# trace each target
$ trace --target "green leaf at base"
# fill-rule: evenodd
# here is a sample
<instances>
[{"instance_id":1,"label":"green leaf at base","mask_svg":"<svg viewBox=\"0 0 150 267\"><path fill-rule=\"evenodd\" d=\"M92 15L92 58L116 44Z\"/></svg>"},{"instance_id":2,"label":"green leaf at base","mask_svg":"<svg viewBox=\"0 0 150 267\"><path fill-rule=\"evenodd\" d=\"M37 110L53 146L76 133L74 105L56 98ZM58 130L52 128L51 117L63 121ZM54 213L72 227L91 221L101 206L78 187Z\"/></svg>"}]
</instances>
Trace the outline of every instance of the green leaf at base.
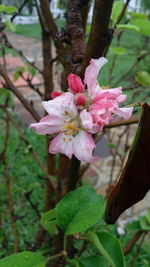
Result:
<instances>
[{"instance_id":1,"label":"green leaf at base","mask_svg":"<svg viewBox=\"0 0 150 267\"><path fill-rule=\"evenodd\" d=\"M105 202L103 197L97 194L96 194L95 190L88 186L83 186L71 192L64 196L64 198L57 204L56 211L56 217L57 223L60 227L66 234L67 235L73 234L78 232L82 232L86 230L90 227L94 225L103 215L105 208Z\"/></svg>"}]
</instances>

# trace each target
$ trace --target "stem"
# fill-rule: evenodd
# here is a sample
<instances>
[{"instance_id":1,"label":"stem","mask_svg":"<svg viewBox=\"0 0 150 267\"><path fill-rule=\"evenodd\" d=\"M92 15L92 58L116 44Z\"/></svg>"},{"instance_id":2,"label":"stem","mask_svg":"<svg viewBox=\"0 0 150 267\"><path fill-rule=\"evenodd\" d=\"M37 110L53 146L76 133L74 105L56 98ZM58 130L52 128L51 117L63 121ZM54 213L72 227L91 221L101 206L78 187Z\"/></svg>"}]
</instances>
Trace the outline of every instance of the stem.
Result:
<instances>
[{"instance_id":1,"label":"stem","mask_svg":"<svg viewBox=\"0 0 150 267\"><path fill-rule=\"evenodd\" d=\"M46 263L47 263L52 260L56 258L58 258L64 256L65 256L64 252L60 252L62 253L59 253L53 256L51 256L46 259ZM45 266L46 266L46 265L45 264Z\"/></svg>"},{"instance_id":2,"label":"stem","mask_svg":"<svg viewBox=\"0 0 150 267\"><path fill-rule=\"evenodd\" d=\"M97 236L94 232L88 232L87 234L88 238L97 248L100 252L105 258L112 267L116 267L116 266L111 258L100 242L100 241Z\"/></svg>"}]
</instances>

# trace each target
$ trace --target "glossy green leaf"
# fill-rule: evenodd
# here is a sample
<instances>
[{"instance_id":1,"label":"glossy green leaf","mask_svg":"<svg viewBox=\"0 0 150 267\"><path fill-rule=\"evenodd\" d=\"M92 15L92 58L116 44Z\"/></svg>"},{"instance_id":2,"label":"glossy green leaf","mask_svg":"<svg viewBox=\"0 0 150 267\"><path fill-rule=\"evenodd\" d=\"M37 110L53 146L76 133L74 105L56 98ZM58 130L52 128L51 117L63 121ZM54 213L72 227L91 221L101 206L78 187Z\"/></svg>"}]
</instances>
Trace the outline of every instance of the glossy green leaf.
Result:
<instances>
[{"instance_id":1,"label":"glossy green leaf","mask_svg":"<svg viewBox=\"0 0 150 267\"><path fill-rule=\"evenodd\" d=\"M92 188L88 186L83 186L71 192L64 196L64 198L57 204L56 211L56 217L57 223L64 231L67 235L73 234L78 232L82 232L86 230L90 227L94 225L103 215L105 208L105 202L103 196L98 195L93 188Z\"/></svg>"},{"instance_id":2,"label":"glossy green leaf","mask_svg":"<svg viewBox=\"0 0 150 267\"><path fill-rule=\"evenodd\" d=\"M139 32L140 30L141 29L137 26L132 24L119 24L118 26L117 24L117 29L124 30L134 31Z\"/></svg>"},{"instance_id":3,"label":"glossy green leaf","mask_svg":"<svg viewBox=\"0 0 150 267\"><path fill-rule=\"evenodd\" d=\"M122 47L112 47L110 51L112 53L110 54L119 55L126 55L130 53L128 50Z\"/></svg>"},{"instance_id":4,"label":"glossy green leaf","mask_svg":"<svg viewBox=\"0 0 150 267\"><path fill-rule=\"evenodd\" d=\"M56 221L56 211L57 210L53 209L51 210L50 210L42 215L41 220L40 222L44 229L48 231L50 235L52 235L57 234Z\"/></svg>"},{"instance_id":5,"label":"glossy green leaf","mask_svg":"<svg viewBox=\"0 0 150 267\"><path fill-rule=\"evenodd\" d=\"M132 20L131 23L137 27L139 28L139 32L144 35L148 37L150 37L150 21L145 19L134 19L136 20Z\"/></svg>"},{"instance_id":6,"label":"glossy green leaf","mask_svg":"<svg viewBox=\"0 0 150 267\"><path fill-rule=\"evenodd\" d=\"M140 71L136 73L136 77L135 78L137 82L143 86L148 87L150 86L150 74L146 71Z\"/></svg>"},{"instance_id":7,"label":"glossy green leaf","mask_svg":"<svg viewBox=\"0 0 150 267\"><path fill-rule=\"evenodd\" d=\"M22 252L20 253L14 254L5 258L1 259L0 262L0 267L42 267L44 266L40 265L42 261L43 262L45 258L45 257L38 253L30 252Z\"/></svg>"},{"instance_id":8,"label":"glossy green leaf","mask_svg":"<svg viewBox=\"0 0 150 267\"><path fill-rule=\"evenodd\" d=\"M103 247L107 252L112 259L115 264L116 267L124 267L125 265L123 253L120 242L117 238L110 233L106 231L100 231L97 235L100 242Z\"/></svg>"},{"instance_id":9,"label":"glossy green leaf","mask_svg":"<svg viewBox=\"0 0 150 267\"><path fill-rule=\"evenodd\" d=\"M123 8L123 2L121 1L115 1L114 6L113 4L112 15L112 20L114 24L116 23Z\"/></svg>"},{"instance_id":10,"label":"glossy green leaf","mask_svg":"<svg viewBox=\"0 0 150 267\"><path fill-rule=\"evenodd\" d=\"M109 265L105 259L103 259L105 258L99 255L91 255L93 256L89 256L85 258L83 258L79 260L80 264L80 267L83 267L81 266L86 267L109 267Z\"/></svg>"},{"instance_id":11,"label":"glossy green leaf","mask_svg":"<svg viewBox=\"0 0 150 267\"><path fill-rule=\"evenodd\" d=\"M0 12L4 12L8 14L14 13L17 12L17 8L13 6L9 6L3 5L1 3L0 8Z\"/></svg>"}]
</instances>

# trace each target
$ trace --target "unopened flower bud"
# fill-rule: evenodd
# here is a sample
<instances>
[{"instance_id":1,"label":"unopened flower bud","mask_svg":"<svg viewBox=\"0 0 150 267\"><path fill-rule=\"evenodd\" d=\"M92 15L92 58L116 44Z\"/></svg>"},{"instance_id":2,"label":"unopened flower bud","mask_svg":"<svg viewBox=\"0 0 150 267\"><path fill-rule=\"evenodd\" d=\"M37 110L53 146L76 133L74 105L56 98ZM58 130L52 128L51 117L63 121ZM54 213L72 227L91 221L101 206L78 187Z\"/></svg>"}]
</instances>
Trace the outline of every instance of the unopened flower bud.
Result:
<instances>
[{"instance_id":1,"label":"unopened flower bud","mask_svg":"<svg viewBox=\"0 0 150 267\"><path fill-rule=\"evenodd\" d=\"M85 106L86 104L86 98L84 94L79 94L76 98L76 105L79 106Z\"/></svg>"},{"instance_id":2,"label":"unopened flower bud","mask_svg":"<svg viewBox=\"0 0 150 267\"><path fill-rule=\"evenodd\" d=\"M54 90L51 94L51 98L53 99L61 95L61 92L55 91Z\"/></svg>"},{"instance_id":3,"label":"unopened flower bud","mask_svg":"<svg viewBox=\"0 0 150 267\"><path fill-rule=\"evenodd\" d=\"M76 75L71 73L71 74L68 75L68 79L69 89L75 94L84 92L83 91L83 84L80 77Z\"/></svg>"}]
</instances>

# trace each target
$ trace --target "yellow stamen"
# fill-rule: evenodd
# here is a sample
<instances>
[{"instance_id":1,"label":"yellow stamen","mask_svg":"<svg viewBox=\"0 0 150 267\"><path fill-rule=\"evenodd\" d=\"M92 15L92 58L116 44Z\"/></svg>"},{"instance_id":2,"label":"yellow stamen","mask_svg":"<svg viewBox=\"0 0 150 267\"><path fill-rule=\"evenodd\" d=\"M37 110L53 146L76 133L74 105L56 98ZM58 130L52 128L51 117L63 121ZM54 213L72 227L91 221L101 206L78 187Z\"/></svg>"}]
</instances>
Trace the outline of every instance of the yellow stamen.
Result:
<instances>
[{"instance_id":1,"label":"yellow stamen","mask_svg":"<svg viewBox=\"0 0 150 267\"><path fill-rule=\"evenodd\" d=\"M103 89L101 90L109 89L109 85L105 86L100 87Z\"/></svg>"},{"instance_id":2,"label":"yellow stamen","mask_svg":"<svg viewBox=\"0 0 150 267\"><path fill-rule=\"evenodd\" d=\"M69 124L65 126L64 125L64 130L70 130L74 132L78 131L79 129L75 126L73 122Z\"/></svg>"}]
</instances>

